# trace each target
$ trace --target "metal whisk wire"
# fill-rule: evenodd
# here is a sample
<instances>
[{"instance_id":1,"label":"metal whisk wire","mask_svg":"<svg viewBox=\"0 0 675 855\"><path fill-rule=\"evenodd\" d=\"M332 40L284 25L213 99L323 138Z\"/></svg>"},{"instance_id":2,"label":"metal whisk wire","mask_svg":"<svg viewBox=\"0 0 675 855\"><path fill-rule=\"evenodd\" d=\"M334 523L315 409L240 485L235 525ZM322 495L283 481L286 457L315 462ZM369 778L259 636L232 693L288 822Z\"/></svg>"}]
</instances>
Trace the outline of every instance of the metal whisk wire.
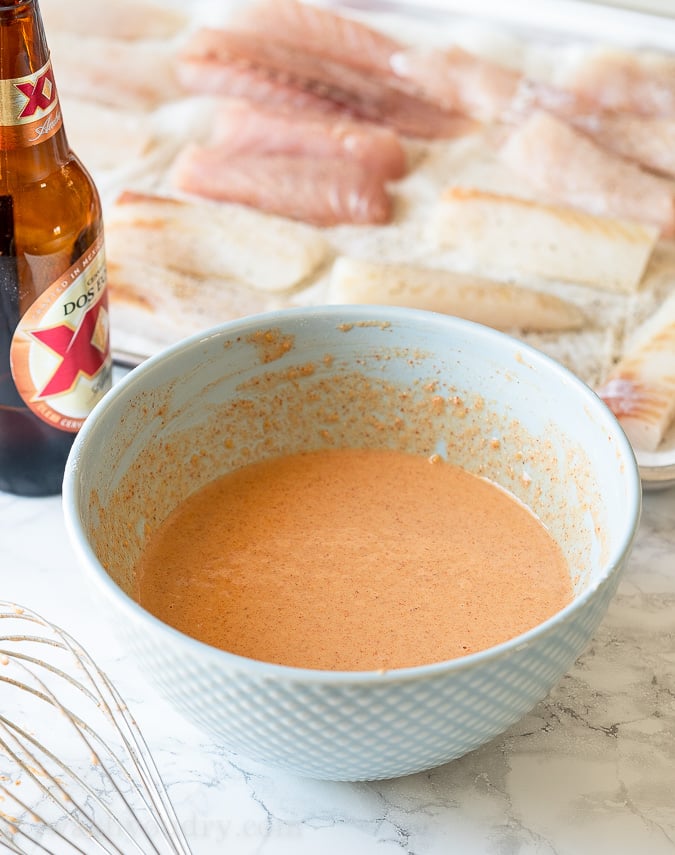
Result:
<instances>
[{"instance_id":1,"label":"metal whisk wire","mask_svg":"<svg viewBox=\"0 0 675 855\"><path fill-rule=\"evenodd\" d=\"M116 688L87 653L70 635L31 610L0 600L0 844L11 853L95 853L173 855L189 855L190 849L144 737ZM44 744L51 737L77 756L64 759Z\"/></svg>"}]
</instances>

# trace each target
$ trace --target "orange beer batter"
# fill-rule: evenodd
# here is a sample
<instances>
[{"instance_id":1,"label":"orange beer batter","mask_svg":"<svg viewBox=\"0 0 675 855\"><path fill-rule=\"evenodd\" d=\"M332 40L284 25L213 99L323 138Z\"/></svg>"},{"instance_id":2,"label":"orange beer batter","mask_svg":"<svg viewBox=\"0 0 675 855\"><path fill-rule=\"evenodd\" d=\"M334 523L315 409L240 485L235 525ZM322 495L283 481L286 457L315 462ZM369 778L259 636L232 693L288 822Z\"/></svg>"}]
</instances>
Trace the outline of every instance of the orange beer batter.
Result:
<instances>
[{"instance_id":1,"label":"orange beer batter","mask_svg":"<svg viewBox=\"0 0 675 855\"><path fill-rule=\"evenodd\" d=\"M209 644L254 659L312 669L362 670L399 668L437 662L487 648L527 630L560 610L573 597L569 572L559 547L533 513L500 488L445 462L393 451L333 450L299 454L244 467L206 486L183 502L150 539L138 565L139 602L164 622Z\"/></svg>"}]
</instances>

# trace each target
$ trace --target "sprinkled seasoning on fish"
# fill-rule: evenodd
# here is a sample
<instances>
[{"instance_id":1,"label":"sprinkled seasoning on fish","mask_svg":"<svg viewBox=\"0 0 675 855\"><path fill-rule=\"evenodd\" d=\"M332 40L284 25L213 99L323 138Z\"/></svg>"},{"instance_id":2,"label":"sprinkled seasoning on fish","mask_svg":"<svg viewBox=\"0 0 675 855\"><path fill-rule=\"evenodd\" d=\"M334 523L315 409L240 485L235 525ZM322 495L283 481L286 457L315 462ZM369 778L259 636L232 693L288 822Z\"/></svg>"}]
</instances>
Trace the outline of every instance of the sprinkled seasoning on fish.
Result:
<instances>
[{"instance_id":1,"label":"sprinkled seasoning on fish","mask_svg":"<svg viewBox=\"0 0 675 855\"><path fill-rule=\"evenodd\" d=\"M593 287L624 292L637 291L658 238L658 229L652 225L621 219L597 216L565 205L546 205L534 200L514 197L465 186L451 186L444 191L436 206L430 225L430 236L439 247L460 247L479 263L485 259L506 273L512 271L529 272L549 279L582 283Z\"/></svg>"},{"instance_id":2,"label":"sprinkled seasoning on fish","mask_svg":"<svg viewBox=\"0 0 675 855\"><path fill-rule=\"evenodd\" d=\"M258 291L279 292L291 290L300 285L324 263L330 252L329 244L319 231L308 226L237 205L215 204L208 200L179 200L158 195L126 191L121 194L110 208L106 220L106 247L114 257L122 260L124 267L145 263L154 258L161 258L163 267L203 278L230 277ZM264 238L264 252L260 251L262 234Z\"/></svg>"},{"instance_id":3,"label":"sprinkled seasoning on fish","mask_svg":"<svg viewBox=\"0 0 675 855\"><path fill-rule=\"evenodd\" d=\"M505 282L500 282L466 274L420 266L395 264L383 264L342 256L333 263L329 292L332 302L405 306L452 314L503 330L537 330L542 331L578 329L584 325L583 313L576 306L553 295Z\"/></svg>"}]
</instances>

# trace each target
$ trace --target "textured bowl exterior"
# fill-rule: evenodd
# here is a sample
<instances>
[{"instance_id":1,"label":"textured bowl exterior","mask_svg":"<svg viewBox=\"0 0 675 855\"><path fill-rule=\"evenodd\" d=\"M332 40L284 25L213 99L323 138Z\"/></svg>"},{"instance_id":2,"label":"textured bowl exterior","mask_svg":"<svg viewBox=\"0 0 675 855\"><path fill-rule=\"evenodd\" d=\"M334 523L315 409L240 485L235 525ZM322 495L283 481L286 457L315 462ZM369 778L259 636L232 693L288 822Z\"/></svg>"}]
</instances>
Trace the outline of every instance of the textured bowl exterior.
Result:
<instances>
[{"instance_id":1,"label":"textured bowl exterior","mask_svg":"<svg viewBox=\"0 0 675 855\"><path fill-rule=\"evenodd\" d=\"M292 310L223 325L202 340L189 340L131 373L125 386L105 397L78 436L66 471L63 498L67 528L80 562L116 632L159 691L192 721L201 726L228 749L301 775L332 780L368 780L395 777L431 768L471 751L509 728L549 692L588 644L615 592L638 526L640 510L640 485L637 466L624 434L601 402L582 383L556 364L508 337L467 322L423 312L371 307L331 307L313 310ZM509 361L510 378L506 394L517 396L524 417L538 422L539 389L553 411L560 392L560 420L572 435L578 423L587 418L599 452L588 456L601 484L612 484L601 500L607 503L612 547L610 561L572 603L543 624L506 643L460 659L420 667L383 672L320 672L256 662L211 648L161 623L127 596L106 572L93 549L89 506L91 491L99 482L115 475L101 453L102 443L114 432L131 447L139 443L138 425L119 425L128 397L169 378L180 377L188 400L200 374L194 373L195 352L221 353L223 340L244 340L246 331L271 324L306 335L320 319L331 330L342 321L362 324L357 335L368 338L373 316L382 321L381 327L437 349L456 339L459 353L480 354L493 350L496 368ZM464 360L463 370L471 374L471 360Z\"/></svg>"},{"instance_id":2,"label":"textured bowl exterior","mask_svg":"<svg viewBox=\"0 0 675 855\"><path fill-rule=\"evenodd\" d=\"M143 623L120 623L126 642L163 693L182 713L234 751L298 774L321 779L354 781L392 778L432 768L468 753L507 729L541 700L566 672L587 645L606 610L619 578L617 573L583 607L565 614L544 636L507 647L499 655L475 656L470 660L350 680L323 680L311 671L261 673L243 661L241 667L225 665L208 657L187 655L181 644L148 631Z\"/></svg>"}]
</instances>

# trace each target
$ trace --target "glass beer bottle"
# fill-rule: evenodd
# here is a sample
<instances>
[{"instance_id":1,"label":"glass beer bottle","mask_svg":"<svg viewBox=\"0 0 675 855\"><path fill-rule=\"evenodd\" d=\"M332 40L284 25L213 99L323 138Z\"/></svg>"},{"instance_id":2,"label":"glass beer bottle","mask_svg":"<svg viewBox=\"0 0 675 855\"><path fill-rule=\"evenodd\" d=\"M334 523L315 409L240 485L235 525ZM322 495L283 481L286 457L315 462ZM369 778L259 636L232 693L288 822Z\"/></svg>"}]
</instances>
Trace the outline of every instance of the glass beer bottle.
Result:
<instances>
[{"instance_id":1,"label":"glass beer bottle","mask_svg":"<svg viewBox=\"0 0 675 855\"><path fill-rule=\"evenodd\" d=\"M111 364L101 203L92 179L69 148L37 0L0 0L0 490L31 496L59 493L66 459L76 433L94 405L111 384Z\"/></svg>"}]
</instances>

